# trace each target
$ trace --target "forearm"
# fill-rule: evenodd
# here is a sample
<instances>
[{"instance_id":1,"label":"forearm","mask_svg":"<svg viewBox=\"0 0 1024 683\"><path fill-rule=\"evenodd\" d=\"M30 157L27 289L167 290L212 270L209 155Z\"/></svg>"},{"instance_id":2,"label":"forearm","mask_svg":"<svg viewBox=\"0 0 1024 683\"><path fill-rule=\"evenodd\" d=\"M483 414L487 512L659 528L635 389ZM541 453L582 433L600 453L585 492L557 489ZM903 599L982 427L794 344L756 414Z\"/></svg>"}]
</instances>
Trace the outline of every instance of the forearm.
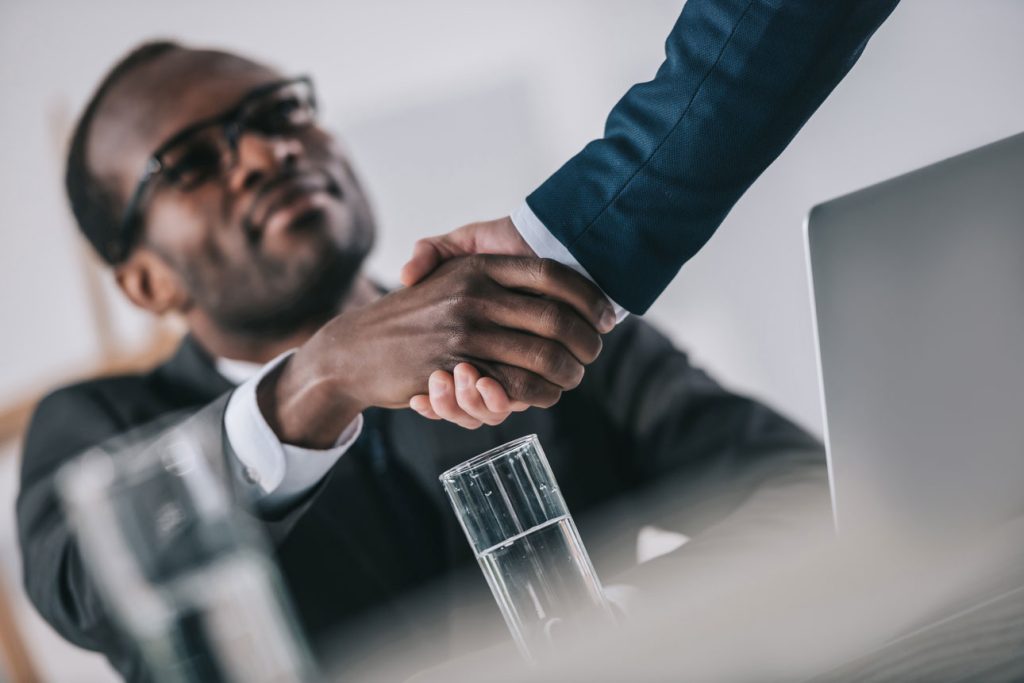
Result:
<instances>
[{"instance_id":1,"label":"forearm","mask_svg":"<svg viewBox=\"0 0 1024 683\"><path fill-rule=\"evenodd\" d=\"M609 114L603 138L593 141L527 198L531 209L611 298L635 313L643 313L686 261L704 245L744 191L778 155L858 58L868 39L899 0L690 0L666 42L666 59L653 80L633 87Z\"/></svg>"}]
</instances>

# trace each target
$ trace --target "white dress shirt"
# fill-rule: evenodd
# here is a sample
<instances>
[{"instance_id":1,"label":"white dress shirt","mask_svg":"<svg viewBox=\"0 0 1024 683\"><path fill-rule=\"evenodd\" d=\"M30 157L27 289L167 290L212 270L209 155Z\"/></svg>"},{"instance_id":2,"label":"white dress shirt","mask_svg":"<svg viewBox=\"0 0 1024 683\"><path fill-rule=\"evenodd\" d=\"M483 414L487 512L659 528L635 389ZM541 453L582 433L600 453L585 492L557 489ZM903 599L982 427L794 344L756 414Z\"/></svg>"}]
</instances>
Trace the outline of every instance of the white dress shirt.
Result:
<instances>
[{"instance_id":1,"label":"white dress shirt","mask_svg":"<svg viewBox=\"0 0 1024 683\"><path fill-rule=\"evenodd\" d=\"M272 510L286 506L306 493L318 483L359 437L363 424L362 414L358 415L342 432L331 449L318 450L282 443L270 427L259 408L256 397L256 389L263 378L294 352L290 350L264 365L222 358L216 359L216 367L221 376L238 385L229 399L225 414L225 432L232 449L244 468L246 478L258 486L262 496L255 503L264 510Z\"/></svg>"}]
</instances>

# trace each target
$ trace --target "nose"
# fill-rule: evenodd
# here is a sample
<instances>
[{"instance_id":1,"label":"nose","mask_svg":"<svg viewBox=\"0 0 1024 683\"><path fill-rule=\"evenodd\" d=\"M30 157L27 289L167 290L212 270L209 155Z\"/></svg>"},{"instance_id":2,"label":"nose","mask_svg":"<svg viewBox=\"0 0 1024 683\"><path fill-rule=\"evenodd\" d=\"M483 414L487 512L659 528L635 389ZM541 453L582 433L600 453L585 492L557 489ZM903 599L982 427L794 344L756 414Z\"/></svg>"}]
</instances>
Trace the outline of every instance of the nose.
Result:
<instances>
[{"instance_id":1,"label":"nose","mask_svg":"<svg viewBox=\"0 0 1024 683\"><path fill-rule=\"evenodd\" d=\"M303 152L303 146L299 140L284 136L265 136L246 132L238 139L236 163L230 174L230 186L235 193L255 188L267 179L276 175L282 171L296 166Z\"/></svg>"}]
</instances>

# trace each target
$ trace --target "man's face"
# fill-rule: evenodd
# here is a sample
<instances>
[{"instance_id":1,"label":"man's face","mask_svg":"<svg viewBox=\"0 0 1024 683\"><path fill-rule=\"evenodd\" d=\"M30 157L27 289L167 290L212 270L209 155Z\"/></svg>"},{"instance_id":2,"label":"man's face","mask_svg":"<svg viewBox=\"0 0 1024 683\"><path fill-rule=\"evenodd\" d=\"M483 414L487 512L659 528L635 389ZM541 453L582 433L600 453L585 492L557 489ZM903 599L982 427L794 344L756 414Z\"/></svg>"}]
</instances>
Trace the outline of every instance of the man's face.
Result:
<instances>
[{"instance_id":1,"label":"man's face","mask_svg":"<svg viewBox=\"0 0 1024 683\"><path fill-rule=\"evenodd\" d=\"M190 305L198 308L224 330L252 334L280 334L335 312L373 243L374 227L368 203L346 159L333 139L315 123L279 135L244 131L237 141L236 152L222 171L183 187L158 176L140 212L141 230L136 249L151 249L178 273ZM209 51L173 50L129 72L105 97L95 118L89 140L87 159L91 169L125 201L131 195L149 156L170 137L194 123L228 111L255 89L283 78L265 66L231 55Z\"/></svg>"}]
</instances>

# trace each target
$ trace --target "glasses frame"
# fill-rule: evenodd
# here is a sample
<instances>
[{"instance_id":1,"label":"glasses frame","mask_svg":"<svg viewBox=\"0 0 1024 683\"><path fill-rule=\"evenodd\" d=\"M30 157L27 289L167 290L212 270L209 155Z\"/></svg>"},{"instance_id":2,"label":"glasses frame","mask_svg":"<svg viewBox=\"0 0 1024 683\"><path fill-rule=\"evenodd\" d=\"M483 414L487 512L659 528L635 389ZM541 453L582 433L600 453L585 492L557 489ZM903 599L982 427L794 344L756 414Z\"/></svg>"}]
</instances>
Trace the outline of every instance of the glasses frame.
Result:
<instances>
[{"instance_id":1,"label":"glasses frame","mask_svg":"<svg viewBox=\"0 0 1024 683\"><path fill-rule=\"evenodd\" d=\"M302 83L308 85L310 96L309 103L315 114L318 110L315 90L312 79L308 74L266 83L251 90L226 112L194 122L166 139L147 159L143 171L125 208L116 234L107 246L108 255L113 263L124 261L133 246L140 222L138 218L142 211L145 196L149 188L166 169L163 156L170 149L198 131L213 126L221 126L230 148L234 150L243 131L242 116L253 102L284 88Z\"/></svg>"}]
</instances>

